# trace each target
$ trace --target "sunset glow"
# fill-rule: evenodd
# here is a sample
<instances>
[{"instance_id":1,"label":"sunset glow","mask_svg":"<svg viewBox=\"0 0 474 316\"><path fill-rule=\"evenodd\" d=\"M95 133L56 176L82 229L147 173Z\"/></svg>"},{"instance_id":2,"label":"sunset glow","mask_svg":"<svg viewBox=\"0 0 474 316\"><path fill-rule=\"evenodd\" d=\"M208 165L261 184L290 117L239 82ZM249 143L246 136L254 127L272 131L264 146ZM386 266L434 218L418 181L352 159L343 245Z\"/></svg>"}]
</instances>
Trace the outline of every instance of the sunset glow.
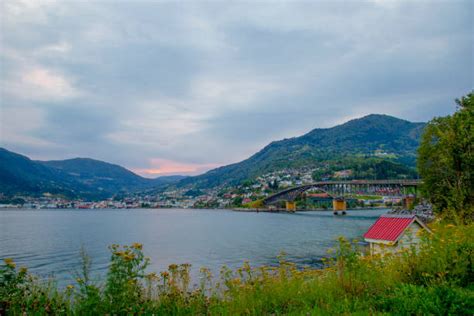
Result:
<instances>
[{"instance_id":1,"label":"sunset glow","mask_svg":"<svg viewBox=\"0 0 474 316\"><path fill-rule=\"evenodd\" d=\"M166 159L154 158L150 160L150 167L141 169L131 169L136 173L146 177L154 177L166 175L194 175L202 173L208 170L220 166L217 164L209 164L187 163L183 163L170 160Z\"/></svg>"}]
</instances>

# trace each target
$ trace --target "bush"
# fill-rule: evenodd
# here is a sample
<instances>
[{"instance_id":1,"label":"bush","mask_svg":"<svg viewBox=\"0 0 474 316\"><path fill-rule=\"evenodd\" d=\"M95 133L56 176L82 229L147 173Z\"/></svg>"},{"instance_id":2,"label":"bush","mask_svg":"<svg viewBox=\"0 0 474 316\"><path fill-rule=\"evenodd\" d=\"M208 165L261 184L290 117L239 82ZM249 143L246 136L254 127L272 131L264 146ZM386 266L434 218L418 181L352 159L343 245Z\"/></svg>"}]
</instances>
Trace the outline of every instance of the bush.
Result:
<instances>
[{"instance_id":1,"label":"bush","mask_svg":"<svg viewBox=\"0 0 474 316\"><path fill-rule=\"evenodd\" d=\"M474 297L473 292L465 289L443 285L429 287L410 284L401 284L395 288L393 292L379 298L377 302L377 307L382 311L390 312L402 315L471 315L474 311Z\"/></svg>"}]
</instances>

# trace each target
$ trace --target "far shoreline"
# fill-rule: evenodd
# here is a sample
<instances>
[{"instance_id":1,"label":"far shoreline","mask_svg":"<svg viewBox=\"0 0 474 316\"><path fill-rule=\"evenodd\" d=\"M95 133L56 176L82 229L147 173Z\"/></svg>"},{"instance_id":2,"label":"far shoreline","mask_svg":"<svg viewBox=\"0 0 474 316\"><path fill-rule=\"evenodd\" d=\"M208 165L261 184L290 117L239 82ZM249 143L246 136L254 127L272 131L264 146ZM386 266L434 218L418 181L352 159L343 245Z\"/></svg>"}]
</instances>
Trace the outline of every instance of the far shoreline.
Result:
<instances>
[{"instance_id":1,"label":"far shoreline","mask_svg":"<svg viewBox=\"0 0 474 316\"><path fill-rule=\"evenodd\" d=\"M188 208L166 207L155 208L147 207L121 208L28 208L9 206L7 207L0 207L0 211L31 211L52 210L56 210L58 211L63 210L86 211L114 210L124 210L122 211L131 210L129 211L138 210L194 210L192 211L201 210L226 211L240 212L243 213L288 213L290 214L295 212L290 212L285 209L268 209L246 208ZM369 210L392 209L387 206L375 206L373 207L365 207L351 208L345 211L360 211ZM325 212L330 213L335 212L331 209L300 209L295 211L296 213L311 212Z\"/></svg>"}]
</instances>

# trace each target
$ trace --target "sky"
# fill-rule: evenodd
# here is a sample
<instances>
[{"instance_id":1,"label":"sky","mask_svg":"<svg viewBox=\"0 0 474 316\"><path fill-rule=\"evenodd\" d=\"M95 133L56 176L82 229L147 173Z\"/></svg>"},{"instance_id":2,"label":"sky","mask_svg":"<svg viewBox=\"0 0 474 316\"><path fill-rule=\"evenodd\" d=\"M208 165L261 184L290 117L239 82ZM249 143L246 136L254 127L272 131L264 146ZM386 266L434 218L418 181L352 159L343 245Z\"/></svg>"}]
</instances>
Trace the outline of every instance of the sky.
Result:
<instances>
[{"instance_id":1,"label":"sky","mask_svg":"<svg viewBox=\"0 0 474 316\"><path fill-rule=\"evenodd\" d=\"M315 128L329 127L372 113L382 113L413 121L426 121L455 111L454 99L466 94L474 88L474 1L251 1L220 2L216 1L75 1L1 0L0 6L0 146L39 160L89 157L121 165L147 177L175 174L198 174L210 169L245 159L272 141L301 135Z\"/></svg>"}]
</instances>

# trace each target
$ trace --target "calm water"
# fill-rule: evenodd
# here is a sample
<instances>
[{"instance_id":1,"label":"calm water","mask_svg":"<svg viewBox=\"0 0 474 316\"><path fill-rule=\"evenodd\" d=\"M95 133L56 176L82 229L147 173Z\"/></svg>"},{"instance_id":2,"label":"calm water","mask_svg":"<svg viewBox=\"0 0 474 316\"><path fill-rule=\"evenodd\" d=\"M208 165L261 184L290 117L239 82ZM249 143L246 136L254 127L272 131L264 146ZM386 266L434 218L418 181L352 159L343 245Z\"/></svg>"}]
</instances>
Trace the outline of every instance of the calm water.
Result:
<instances>
[{"instance_id":1,"label":"calm water","mask_svg":"<svg viewBox=\"0 0 474 316\"><path fill-rule=\"evenodd\" d=\"M283 251L287 253L287 259L301 265L317 265L330 247L335 246L335 239L342 235L349 238L359 238L384 210L366 210L348 211L348 216L333 216L331 212L308 212L292 214L278 213L246 213L221 210L160 210L0 210L0 258L12 257L20 266L26 266L32 271L45 277L54 274L62 284L69 281L80 266L79 250L82 244L93 259L93 271L97 276L106 272L109 256L107 246L113 243L126 244L137 242L144 244L145 254L151 258L150 271L162 271L171 263L192 263L192 272L195 277L200 267L205 266L217 273L223 264L233 268L240 266L244 260L249 260L252 265L276 265L278 254Z\"/></svg>"}]
</instances>

